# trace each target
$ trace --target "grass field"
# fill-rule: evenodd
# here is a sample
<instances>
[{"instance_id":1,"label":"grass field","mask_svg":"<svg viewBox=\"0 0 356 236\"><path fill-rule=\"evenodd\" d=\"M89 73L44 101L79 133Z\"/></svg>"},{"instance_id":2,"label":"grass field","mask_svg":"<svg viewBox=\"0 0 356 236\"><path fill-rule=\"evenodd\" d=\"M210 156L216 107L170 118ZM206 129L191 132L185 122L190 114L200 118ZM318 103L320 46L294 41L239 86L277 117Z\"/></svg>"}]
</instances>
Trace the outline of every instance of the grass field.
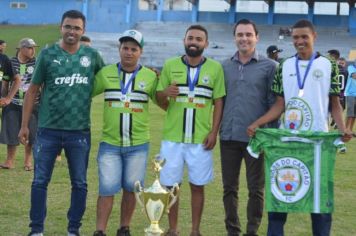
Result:
<instances>
[{"instance_id":1,"label":"grass field","mask_svg":"<svg viewBox=\"0 0 356 236\"><path fill-rule=\"evenodd\" d=\"M23 170L23 147L19 147L16 163L16 168L12 170L0 170L0 236L22 236L28 234L30 195L30 189L33 172L27 172ZM356 217L356 177L355 173L356 139L347 144L348 150L347 154L337 156L335 176L335 211L333 218L332 236L356 235L355 221ZM66 158L57 163L48 190L48 205L47 218L45 224L45 235L52 236L65 236L67 222L66 215L69 204L70 194L70 186ZM96 203L98 185L96 159L96 155L101 133L103 97L99 96L93 100L92 113L92 145L88 175L88 181L89 187L88 194L87 209L83 219L82 235L90 236L95 229ZM215 236L226 235L224 227L224 214L222 202L222 188L218 147L214 149L215 171L215 180L206 187L206 200L201 227L202 234L206 236ZM50 43L58 40L58 26L49 26L44 30L47 26L16 28L18 27L0 26L1 37L8 41L8 45L16 45L19 39L26 36L32 37L38 42ZM287 236L302 236L311 235L310 218L308 214L290 214L285 230ZM150 110L151 116L151 142L150 159L159 151L164 113L155 106L151 106ZM179 222L182 236L189 236L190 226L190 193L188 184L186 179L182 186ZM148 222L138 206L132 222L132 235L137 236L143 235L143 229L148 226ZM246 206L247 196L244 170L241 175L240 197L240 213L242 225L246 225ZM120 194L115 200L115 206L109 223L108 236L114 235L118 226ZM267 223L265 214L259 231L260 235L265 235ZM5 145L0 145L0 162L5 161L6 149ZM153 180L152 171L148 168L146 185L150 185ZM161 227L167 229L167 217L163 216ZM10 39L16 41L16 43L10 43Z\"/></svg>"}]
</instances>

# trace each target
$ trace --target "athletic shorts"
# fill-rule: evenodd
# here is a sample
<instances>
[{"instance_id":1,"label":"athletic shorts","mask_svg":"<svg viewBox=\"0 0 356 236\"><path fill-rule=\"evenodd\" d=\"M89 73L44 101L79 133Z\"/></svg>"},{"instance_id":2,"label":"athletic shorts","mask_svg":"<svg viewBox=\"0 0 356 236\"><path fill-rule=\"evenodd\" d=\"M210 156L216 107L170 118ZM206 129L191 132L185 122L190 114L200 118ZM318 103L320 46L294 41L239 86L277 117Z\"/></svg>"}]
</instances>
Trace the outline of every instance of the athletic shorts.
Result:
<instances>
[{"instance_id":1,"label":"athletic shorts","mask_svg":"<svg viewBox=\"0 0 356 236\"><path fill-rule=\"evenodd\" d=\"M146 171L146 166L149 148L149 144L147 143L135 146L123 147L112 145L102 141L99 146L98 154L97 158L99 178L99 196L112 196L119 192L122 188L129 192L134 192L135 188L135 182L140 180L141 186L144 186L144 179Z\"/></svg>"},{"instance_id":2,"label":"athletic shorts","mask_svg":"<svg viewBox=\"0 0 356 236\"><path fill-rule=\"evenodd\" d=\"M185 163L187 166L188 172L189 182L195 185L201 186L205 185L213 180L213 159L211 150L205 150L203 144L191 144L179 143L168 141L162 141L161 144L160 159L167 159L160 173L160 181L162 185L167 186L172 186L177 183L179 184L182 183Z\"/></svg>"},{"instance_id":3,"label":"athletic shorts","mask_svg":"<svg viewBox=\"0 0 356 236\"><path fill-rule=\"evenodd\" d=\"M0 143L10 145L19 145L18 136L21 127L22 117L22 106L11 103L9 105L4 107L2 111L0 139ZM33 144L35 140L37 128L38 114L37 110L37 106L34 106L34 108L30 118L29 125L29 144Z\"/></svg>"},{"instance_id":4,"label":"athletic shorts","mask_svg":"<svg viewBox=\"0 0 356 236\"><path fill-rule=\"evenodd\" d=\"M346 110L347 117L356 117L356 97L351 96L347 96L346 99L346 106L347 112Z\"/></svg>"}]
</instances>

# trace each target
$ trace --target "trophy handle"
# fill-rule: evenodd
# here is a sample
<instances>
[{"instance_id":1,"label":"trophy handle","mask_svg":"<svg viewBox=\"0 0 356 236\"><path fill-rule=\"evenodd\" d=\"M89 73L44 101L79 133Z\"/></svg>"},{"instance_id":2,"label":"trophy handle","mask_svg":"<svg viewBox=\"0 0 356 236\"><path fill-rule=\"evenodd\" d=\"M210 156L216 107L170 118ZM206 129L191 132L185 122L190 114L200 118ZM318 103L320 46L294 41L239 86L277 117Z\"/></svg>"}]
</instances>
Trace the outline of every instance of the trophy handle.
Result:
<instances>
[{"instance_id":1,"label":"trophy handle","mask_svg":"<svg viewBox=\"0 0 356 236\"><path fill-rule=\"evenodd\" d=\"M175 183L169 193L171 198L171 200L169 204L166 209L167 209L167 213L169 213L169 210L178 199L179 195L179 186L176 182L176 185ZM176 192L175 196L174 193L174 192Z\"/></svg>"},{"instance_id":2,"label":"trophy handle","mask_svg":"<svg viewBox=\"0 0 356 236\"><path fill-rule=\"evenodd\" d=\"M135 184L135 196L136 200L142 208L143 207L144 207L143 201L142 201L141 197L143 190L142 185L141 187L140 181L136 181Z\"/></svg>"}]
</instances>

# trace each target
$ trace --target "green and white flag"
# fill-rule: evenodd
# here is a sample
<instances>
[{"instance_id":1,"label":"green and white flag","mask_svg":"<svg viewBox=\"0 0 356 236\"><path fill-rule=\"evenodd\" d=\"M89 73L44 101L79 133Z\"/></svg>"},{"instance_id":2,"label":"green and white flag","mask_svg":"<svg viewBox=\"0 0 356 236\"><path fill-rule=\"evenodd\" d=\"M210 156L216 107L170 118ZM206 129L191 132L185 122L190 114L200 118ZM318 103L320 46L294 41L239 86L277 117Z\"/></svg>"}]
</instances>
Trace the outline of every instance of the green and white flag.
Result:
<instances>
[{"instance_id":1,"label":"green and white flag","mask_svg":"<svg viewBox=\"0 0 356 236\"><path fill-rule=\"evenodd\" d=\"M258 129L255 136L251 139L247 149L252 156L258 158L259 153L264 153L265 163L265 173L266 209L270 212L299 212L322 213L332 213L334 208L333 180L335 159L337 150L336 146L340 139L340 133L336 132L330 132L296 131L277 129Z\"/></svg>"}]
</instances>

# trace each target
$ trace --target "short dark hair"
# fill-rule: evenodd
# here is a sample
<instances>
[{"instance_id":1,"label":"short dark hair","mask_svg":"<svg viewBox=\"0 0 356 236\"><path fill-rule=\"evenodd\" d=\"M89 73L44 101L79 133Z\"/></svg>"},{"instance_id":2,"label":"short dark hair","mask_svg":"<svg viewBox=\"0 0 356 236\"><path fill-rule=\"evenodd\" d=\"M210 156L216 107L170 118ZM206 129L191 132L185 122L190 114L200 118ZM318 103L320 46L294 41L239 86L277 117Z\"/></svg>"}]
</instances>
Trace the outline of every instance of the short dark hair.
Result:
<instances>
[{"instance_id":1,"label":"short dark hair","mask_svg":"<svg viewBox=\"0 0 356 236\"><path fill-rule=\"evenodd\" d=\"M312 30L312 32L315 32L315 28L313 24L308 20L304 19L298 21L292 26L292 30L296 28L308 28Z\"/></svg>"},{"instance_id":2,"label":"short dark hair","mask_svg":"<svg viewBox=\"0 0 356 236\"><path fill-rule=\"evenodd\" d=\"M80 39L81 42L86 42L90 43L91 41L91 40L88 36L84 35L82 35Z\"/></svg>"},{"instance_id":3,"label":"short dark hair","mask_svg":"<svg viewBox=\"0 0 356 236\"><path fill-rule=\"evenodd\" d=\"M256 24L252 21L248 19L242 19L240 20L235 24L233 32L233 35L235 35L237 26L241 24L247 25L250 24L252 25L256 35L258 35L258 32Z\"/></svg>"},{"instance_id":4,"label":"short dark hair","mask_svg":"<svg viewBox=\"0 0 356 236\"><path fill-rule=\"evenodd\" d=\"M86 18L82 13L83 12L81 12L77 10L68 10L70 11L66 11L62 16L61 23L62 26L64 20L66 19L64 18L80 19L82 19L84 28L85 28Z\"/></svg>"},{"instance_id":5,"label":"short dark hair","mask_svg":"<svg viewBox=\"0 0 356 236\"><path fill-rule=\"evenodd\" d=\"M206 28L201 25L197 25L199 24L195 25L192 25L188 27L185 33L186 36L188 32L188 31L193 30L199 30L204 32L206 36L207 41L208 39L208 32Z\"/></svg>"},{"instance_id":6,"label":"short dark hair","mask_svg":"<svg viewBox=\"0 0 356 236\"><path fill-rule=\"evenodd\" d=\"M5 43L7 43L3 40L0 40L0 45L1 45Z\"/></svg>"},{"instance_id":7,"label":"short dark hair","mask_svg":"<svg viewBox=\"0 0 356 236\"><path fill-rule=\"evenodd\" d=\"M332 49L328 51L329 54L335 57L335 59L339 59L340 57L340 52L339 51L335 49Z\"/></svg>"}]
</instances>

